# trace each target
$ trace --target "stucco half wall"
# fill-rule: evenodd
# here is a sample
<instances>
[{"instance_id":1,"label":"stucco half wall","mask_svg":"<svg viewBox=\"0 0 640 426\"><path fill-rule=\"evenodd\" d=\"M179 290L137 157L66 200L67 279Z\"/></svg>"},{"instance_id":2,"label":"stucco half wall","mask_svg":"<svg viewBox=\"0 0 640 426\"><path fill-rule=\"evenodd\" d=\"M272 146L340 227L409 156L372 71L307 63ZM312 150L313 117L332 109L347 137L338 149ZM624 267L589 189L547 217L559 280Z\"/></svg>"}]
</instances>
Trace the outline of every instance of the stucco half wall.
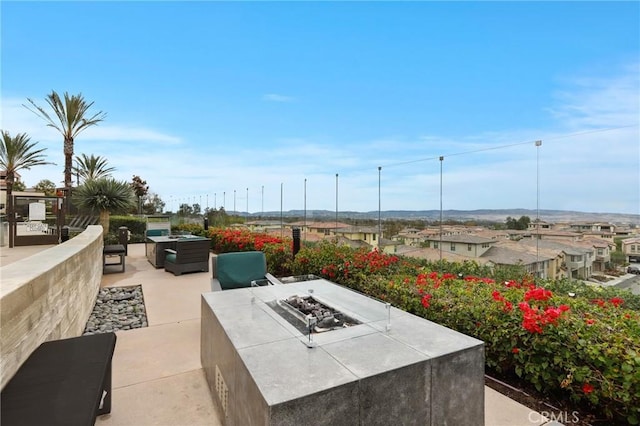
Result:
<instances>
[{"instance_id":1,"label":"stucco half wall","mask_svg":"<svg viewBox=\"0 0 640 426\"><path fill-rule=\"evenodd\" d=\"M89 226L84 232L70 240L29 257L12 263L0 268L0 335L1 377L0 388L3 388L32 352L42 343L46 341L77 336L81 335L94 305L102 278L102 258L103 242L101 226Z\"/></svg>"}]
</instances>

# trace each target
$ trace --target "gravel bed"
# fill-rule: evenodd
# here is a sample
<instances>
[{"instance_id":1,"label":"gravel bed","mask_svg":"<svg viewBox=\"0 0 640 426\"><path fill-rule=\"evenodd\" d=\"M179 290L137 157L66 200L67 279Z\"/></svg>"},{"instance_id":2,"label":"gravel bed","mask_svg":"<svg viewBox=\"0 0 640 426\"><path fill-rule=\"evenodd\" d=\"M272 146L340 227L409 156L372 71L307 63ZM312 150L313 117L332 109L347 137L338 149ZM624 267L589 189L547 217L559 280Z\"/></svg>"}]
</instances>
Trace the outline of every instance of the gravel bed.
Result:
<instances>
[{"instance_id":1,"label":"gravel bed","mask_svg":"<svg viewBox=\"0 0 640 426\"><path fill-rule=\"evenodd\" d=\"M83 335L87 335L139 328L148 326L145 306L142 291L142 287L140 285L128 287L109 287L100 289L92 312L87 322Z\"/></svg>"}]
</instances>

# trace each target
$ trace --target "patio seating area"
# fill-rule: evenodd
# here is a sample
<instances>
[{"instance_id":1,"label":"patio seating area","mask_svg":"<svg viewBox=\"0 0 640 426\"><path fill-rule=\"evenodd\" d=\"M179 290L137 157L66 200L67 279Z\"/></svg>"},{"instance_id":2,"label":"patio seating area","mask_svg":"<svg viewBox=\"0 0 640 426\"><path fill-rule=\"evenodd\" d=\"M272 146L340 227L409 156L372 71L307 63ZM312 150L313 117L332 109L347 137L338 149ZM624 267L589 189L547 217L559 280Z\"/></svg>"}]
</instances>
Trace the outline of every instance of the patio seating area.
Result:
<instances>
[{"instance_id":1,"label":"patio seating area","mask_svg":"<svg viewBox=\"0 0 640 426\"><path fill-rule=\"evenodd\" d=\"M101 287L142 285L149 327L117 332L117 343L113 359L112 406L111 413L97 418L96 425L223 425L223 419L217 411L207 384L200 359L201 315L201 294L211 291L212 273L194 273L175 276L153 266L146 257L144 244L129 244L126 262L126 272L102 276ZM559 423L548 422L539 414L485 386L485 424L489 426L534 425L550 425ZM49 246L32 247L0 248L0 265L5 265Z\"/></svg>"}]
</instances>

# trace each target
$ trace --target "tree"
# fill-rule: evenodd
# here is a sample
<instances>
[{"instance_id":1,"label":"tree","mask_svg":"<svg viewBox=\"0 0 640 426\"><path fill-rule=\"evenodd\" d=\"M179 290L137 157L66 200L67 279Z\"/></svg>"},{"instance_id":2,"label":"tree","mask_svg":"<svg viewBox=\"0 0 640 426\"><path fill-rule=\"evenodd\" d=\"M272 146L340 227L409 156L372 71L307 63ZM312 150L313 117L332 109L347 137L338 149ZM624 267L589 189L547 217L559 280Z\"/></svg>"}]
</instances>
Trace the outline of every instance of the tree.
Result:
<instances>
[{"instance_id":1,"label":"tree","mask_svg":"<svg viewBox=\"0 0 640 426\"><path fill-rule=\"evenodd\" d=\"M138 175L134 175L132 179L131 186L138 200L138 214L142 214L142 205L141 201L144 196L148 193L149 187L146 181L142 180Z\"/></svg>"},{"instance_id":2,"label":"tree","mask_svg":"<svg viewBox=\"0 0 640 426\"><path fill-rule=\"evenodd\" d=\"M64 184L66 188L70 188L72 184L72 166L74 150L74 140L77 135L87 128L95 125L104 120L106 114L101 111L89 117L88 110L93 106L94 102L87 102L81 94L75 95L69 95L66 91L64 94L64 102L56 92L52 90L50 94L46 96L45 100L53 111L54 117L50 116L43 107L38 106L32 99L26 98L33 108L23 105L28 109L47 122L47 126L55 129L60 132L64 139L63 151L65 159L64 172Z\"/></svg>"},{"instance_id":3,"label":"tree","mask_svg":"<svg viewBox=\"0 0 640 426\"><path fill-rule=\"evenodd\" d=\"M521 230L525 230L528 229L528 226L531 221L531 219L527 216L522 216L518 219L517 219L509 217L506 218L506 223L507 229Z\"/></svg>"},{"instance_id":4,"label":"tree","mask_svg":"<svg viewBox=\"0 0 640 426\"><path fill-rule=\"evenodd\" d=\"M152 193L145 198L143 205L143 212L150 215L163 212L166 203L160 198L158 194Z\"/></svg>"},{"instance_id":5,"label":"tree","mask_svg":"<svg viewBox=\"0 0 640 426\"><path fill-rule=\"evenodd\" d=\"M100 223L103 227L103 235L107 234L109 230L109 219L111 213L125 212L129 209L135 206L135 195L130 184L124 181L117 181L111 178L99 178L101 179L88 180L82 185L74 191L73 198L74 204L81 208L86 208L100 213Z\"/></svg>"},{"instance_id":6,"label":"tree","mask_svg":"<svg viewBox=\"0 0 640 426\"><path fill-rule=\"evenodd\" d=\"M13 191L16 192L24 191L26 190L26 186L22 181L18 179L19 180L15 180L13 184Z\"/></svg>"},{"instance_id":7,"label":"tree","mask_svg":"<svg viewBox=\"0 0 640 426\"><path fill-rule=\"evenodd\" d=\"M114 167L109 167L107 159L100 156L94 156L92 153L89 157L84 153L79 156L75 156L77 164L74 170L78 177L83 179L83 181L94 179L105 178L110 177L111 173L116 170Z\"/></svg>"},{"instance_id":8,"label":"tree","mask_svg":"<svg viewBox=\"0 0 640 426\"><path fill-rule=\"evenodd\" d=\"M45 161L44 152L47 148L36 148L37 142L31 143L29 137L24 133L19 133L14 137L10 136L10 132L2 131L2 139L0 147L0 167L6 171L7 207L7 211L10 224L9 241L9 246L13 248L13 228L12 223L15 218L13 207L12 193L14 185L16 172L25 169L27 170L34 166L40 165L53 164L49 162Z\"/></svg>"},{"instance_id":9,"label":"tree","mask_svg":"<svg viewBox=\"0 0 640 426\"><path fill-rule=\"evenodd\" d=\"M193 212L193 208L189 204L183 203L179 206L177 213L178 216L191 216Z\"/></svg>"},{"instance_id":10,"label":"tree","mask_svg":"<svg viewBox=\"0 0 640 426\"><path fill-rule=\"evenodd\" d=\"M50 196L55 195L56 189L55 183L50 180L46 179L44 179L40 181L34 186L34 188L37 192L41 192L48 196Z\"/></svg>"}]
</instances>

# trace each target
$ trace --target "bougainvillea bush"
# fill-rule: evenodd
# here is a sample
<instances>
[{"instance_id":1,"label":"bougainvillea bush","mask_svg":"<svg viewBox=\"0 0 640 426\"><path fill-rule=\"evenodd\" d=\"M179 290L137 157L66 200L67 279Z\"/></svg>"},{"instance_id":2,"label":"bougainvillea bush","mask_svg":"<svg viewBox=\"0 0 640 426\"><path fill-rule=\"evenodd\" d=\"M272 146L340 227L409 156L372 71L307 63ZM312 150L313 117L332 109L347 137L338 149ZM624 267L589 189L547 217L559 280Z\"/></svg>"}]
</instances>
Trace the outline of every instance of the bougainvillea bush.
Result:
<instances>
[{"instance_id":1,"label":"bougainvillea bush","mask_svg":"<svg viewBox=\"0 0 640 426\"><path fill-rule=\"evenodd\" d=\"M289 238L280 238L272 236L268 234L251 232L247 230L240 229L218 228L208 228L207 237L212 239L212 249L214 253L220 253L240 251L251 251L258 250L264 252L267 262L267 268L270 273L277 276L288 275L291 262L293 258L292 253L292 240Z\"/></svg>"},{"instance_id":2,"label":"bougainvillea bush","mask_svg":"<svg viewBox=\"0 0 640 426\"><path fill-rule=\"evenodd\" d=\"M389 302L402 309L484 341L487 367L498 372L515 374L536 387L539 391L591 407L612 421L637 424L640 417L640 315L638 309L638 297L618 290L594 290L585 285L562 281L534 281L527 277L516 280L504 280L504 270L500 274L500 280L487 276L480 276L468 273L484 272L491 275L488 270L473 264L438 264L379 253L375 251L356 250L324 243L312 248L302 248L290 267L294 274L315 274ZM433 271L434 265L444 272Z\"/></svg>"},{"instance_id":3,"label":"bougainvillea bush","mask_svg":"<svg viewBox=\"0 0 640 426\"><path fill-rule=\"evenodd\" d=\"M640 417L640 296L611 288L591 287L577 281L563 280L555 281L533 280L521 271L505 269L493 270L474 263L431 262L332 244L328 242L303 247L293 260L291 253L291 240L246 231L223 229L209 229L214 252L253 250L265 250L270 272L280 276L314 274L391 303L397 307L484 341L487 367L493 371L516 375L535 386L539 391L587 406L607 417L609 422L637 424Z\"/></svg>"}]
</instances>

